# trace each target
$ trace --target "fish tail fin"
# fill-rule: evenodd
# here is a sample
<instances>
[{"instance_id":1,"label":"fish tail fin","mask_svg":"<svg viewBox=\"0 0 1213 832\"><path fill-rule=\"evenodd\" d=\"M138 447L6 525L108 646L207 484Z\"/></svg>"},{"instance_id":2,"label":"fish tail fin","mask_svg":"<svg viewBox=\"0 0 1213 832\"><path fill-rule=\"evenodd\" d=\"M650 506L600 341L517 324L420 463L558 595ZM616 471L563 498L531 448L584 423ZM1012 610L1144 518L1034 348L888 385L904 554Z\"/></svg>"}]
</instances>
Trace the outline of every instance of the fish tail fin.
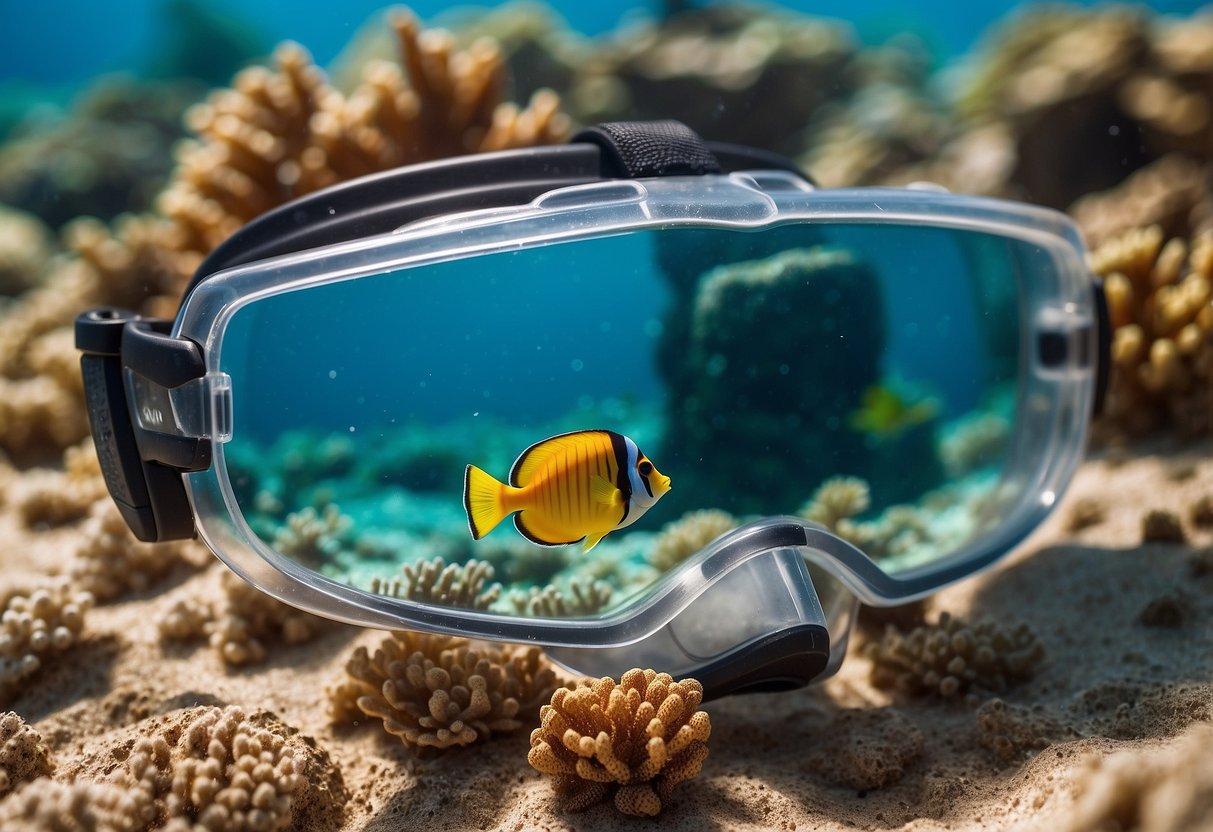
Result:
<instances>
[{"instance_id":1,"label":"fish tail fin","mask_svg":"<svg viewBox=\"0 0 1213 832\"><path fill-rule=\"evenodd\" d=\"M505 508L503 499L507 486L476 466L468 464L465 470L464 495L464 507L467 514L468 524L473 539L479 540L501 522L510 512Z\"/></svg>"}]
</instances>

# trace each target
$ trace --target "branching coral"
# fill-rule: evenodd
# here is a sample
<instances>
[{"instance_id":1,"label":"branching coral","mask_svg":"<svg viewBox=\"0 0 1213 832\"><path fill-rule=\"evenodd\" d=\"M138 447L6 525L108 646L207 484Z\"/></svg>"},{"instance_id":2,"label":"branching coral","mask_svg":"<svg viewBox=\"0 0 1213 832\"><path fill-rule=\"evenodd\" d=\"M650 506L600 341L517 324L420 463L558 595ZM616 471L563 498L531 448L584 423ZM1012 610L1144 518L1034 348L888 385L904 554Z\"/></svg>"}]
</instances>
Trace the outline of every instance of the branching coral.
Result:
<instances>
[{"instance_id":1,"label":"branching coral","mask_svg":"<svg viewBox=\"0 0 1213 832\"><path fill-rule=\"evenodd\" d=\"M1104 277L1110 318L1113 327L1112 376L1103 418L1106 425L1134 435L1169 424L1185 436L1202 436L1213 432L1213 233L1201 235L1189 243L1177 237L1165 242L1161 229L1151 226L1110 239L1091 255L1092 270Z\"/></svg>"},{"instance_id":2,"label":"branching coral","mask_svg":"<svg viewBox=\"0 0 1213 832\"><path fill-rule=\"evenodd\" d=\"M490 564L473 559L464 564L446 564L444 558L439 557L402 566L403 579L397 578L387 581L376 578L371 581L370 591L419 602L472 609L486 609L499 598L502 588L500 584L492 584L487 590L483 586L494 578L494 569Z\"/></svg>"},{"instance_id":3,"label":"branching coral","mask_svg":"<svg viewBox=\"0 0 1213 832\"><path fill-rule=\"evenodd\" d=\"M286 525L275 534L272 546L276 551L309 567L316 568L336 555L341 545L342 537L352 525L352 519L341 513L337 505L330 503L320 512L309 506L286 517Z\"/></svg>"},{"instance_id":4,"label":"branching coral","mask_svg":"<svg viewBox=\"0 0 1213 832\"><path fill-rule=\"evenodd\" d=\"M801 507L799 514L809 520L819 523L832 531L838 531L852 518L868 510L870 503L870 493L868 484L865 480L854 477L834 477L822 483L807 503Z\"/></svg>"},{"instance_id":5,"label":"branching coral","mask_svg":"<svg viewBox=\"0 0 1213 832\"><path fill-rule=\"evenodd\" d=\"M321 71L300 47L287 44L275 53L273 67L253 67L238 74L232 89L218 92L189 112L187 122L198 138L179 150L177 168L152 213L121 217L109 228L96 220L78 220L65 227L64 238L76 257L55 269L43 283L0 313L0 448L16 458L42 459L81 439L88 432L79 391L33 375L26 359L33 341L69 325L80 309L95 305L124 306L171 317L185 284L205 255L247 220L294 197L360 174L456 154L562 141L569 126L552 92L536 93L525 110L500 101L504 63L490 41L460 51L440 32L422 32L413 18L401 13L391 18L401 52L398 61L368 65L362 84L347 97L328 85Z\"/></svg>"},{"instance_id":6,"label":"branching coral","mask_svg":"<svg viewBox=\"0 0 1213 832\"><path fill-rule=\"evenodd\" d=\"M875 686L913 695L935 694L947 698L961 696L977 688L1001 693L1013 682L1031 677L1044 655L1044 647L1025 623L1008 632L991 621L971 624L944 612L937 624L918 626L906 635L890 625L881 639L864 645L861 653L872 661L871 680Z\"/></svg>"},{"instance_id":7,"label":"branching coral","mask_svg":"<svg viewBox=\"0 0 1213 832\"><path fill-rule=\"evenodd\" d=\"M38 671L48 659L70 648L78 639L83 629L85 613L94 601L88 592L79 592L63 581L52 581L28 591L10 592L0 603L3 612L0 616L0 701L9 700L20 691L23 682Z\"/></svg>"},{"instance_id":8,"label":"branching coral","mask_svg":"<svg viewBox=\"0 0 1213 832\"><path fill-rule=\"evenodd\" d=\"M39 734L15 713L9 712L0 717L0 797L23 783L51 774L54 769L49 750Z\"/></svg>"},{"instance_id":9,"label":"branching coral","mask_svg":"<svg viewBox=\"0 0 1213 832\"><path fill-rule=\"evenodd\" d=\"M672 568L701 550L716 538L737 527L739 522L731 515L718 509L707 509L687 513L677 520L665 525L655 540L648 559L652 565L664 571Z\"/></svg>"},{"instance_id":10,"label":"branching coral","mask_svg":"<svg viewBox=\"0 0 1213 832\"><path fill-rule=\"evenodd\" d=\"M612 587L604 581L584 582L574 579L567 583L567 591L550 584L542 589L533 586L527 593L516 590L510 593L510 601L518 614L540 617L557 617L561 618L593 615L609 605L612 595Z\"/></svg>"},{"instance_id":11,"label":"branching coral","mask_svg":"<svg viewBox=\"0 0 1213 832\"><path fill-rule=\"evenodd\" d=\"M649 670L633 669L624 674L617 685L610 677L581 681L575 689L560 688L541 710L541 726L532 732L528 762L540 772L555 776L557 790L566 796L566 807L574 812L602 801L614 790L614 803L621 813L653 817L667 805L677 784L697 776L708 753L706 742L712 729L707 712L695 710L702 701L703 688L694 678L675 682L670 675Z\"/></svg>"},{"instance_id":12,"label":"branching coral","mask_svg":"<svg viewBox=\"0 0 1213 832\"><path fill-rule=\"evenodd\" d=\"M381 719L385 730L411 746L445 748L488 740L493 734L516 731L554 691L556 678L539 649L496 645L472 646L465 639L398 631L385 638L372 656L365 647L359 647L346 664L347 679L329 691L333 716L340 721L355 718L360 714Z\"/></svg>"},{"instance_id":13,"label":"branching coral","mask_svg":"<svg viewBox=\"0 0 1213 832\"><path fill-rule=\"evenodd\" d=\"M1099 829L1137 829L1164 832L1209 828L1213 821L1213 761L1208 752L1213 740L1213 728L1202 723L1191 727L1166 750L1145 754L1138 749L1121 751L1102 759L1090 757L1076 779L1079 795L1072 810L1060 828L1073 831Z\"/></svg>"}]
</instances>

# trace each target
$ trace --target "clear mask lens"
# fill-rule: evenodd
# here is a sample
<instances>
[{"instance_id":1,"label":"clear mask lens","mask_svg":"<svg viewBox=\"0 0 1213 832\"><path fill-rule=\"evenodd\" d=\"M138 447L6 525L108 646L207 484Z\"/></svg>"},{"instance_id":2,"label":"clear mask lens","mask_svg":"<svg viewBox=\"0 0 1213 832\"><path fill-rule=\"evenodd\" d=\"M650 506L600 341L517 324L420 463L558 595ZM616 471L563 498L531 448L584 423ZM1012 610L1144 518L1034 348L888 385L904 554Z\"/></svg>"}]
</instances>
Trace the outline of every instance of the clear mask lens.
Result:
<instances>
[{"instance_id":1,"label":"clear mask lens","mask_svg":"<svg viewBox=\"0 0 1213 832\"><path fill-rule=\"evenodd\" d=\"M905 573L950 558L999 526L1028 486L1013 460L1027 369L1033 360L1021 274L1049 274L1050 254L1027 242L969 230L873 223L791 224L756 232L715 229L665 229L525 248L257 297L235 311L222 334L219 366L231 381L232 433L220 456L242 519L266 548L330 579L364 590L515 616L594 617L630 604L721 533L756 517L799 513L855 543L891 573ZM504 484L521 452L553 436L585 430L610 430L634 444L588 441L545 454L564 458L564 467L535 465L530 482L495 509L523 506L521 532L509 512L493 530L473 541L465 498L467 465ZM605 516L627 509L626 524L610 527L597 545L537 546L598 535Z\"/></svg>"}]
</instances>

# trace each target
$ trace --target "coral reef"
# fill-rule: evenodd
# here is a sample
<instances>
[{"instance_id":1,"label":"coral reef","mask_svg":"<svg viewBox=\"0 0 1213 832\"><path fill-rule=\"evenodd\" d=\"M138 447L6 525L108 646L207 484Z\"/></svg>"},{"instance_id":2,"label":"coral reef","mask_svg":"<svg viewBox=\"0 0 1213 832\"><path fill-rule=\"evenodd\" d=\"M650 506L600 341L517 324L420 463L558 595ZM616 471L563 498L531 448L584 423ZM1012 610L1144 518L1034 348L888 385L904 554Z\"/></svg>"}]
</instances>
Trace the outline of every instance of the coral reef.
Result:
<instances>
[{"instance_id":1,"label":"coral reef","mask_svg":"<svg viewBox=\"0 0 1213 832\"><path fill-rule=\"evenodd\" d=\"M1010 421L995 413L980 413L972 417L960 420L941 441L939 451L945 469L950 477L959 477L1000 460L1009 446L1012 431Z\"/></svg>"},{"instance_id":2,"label":"coral reef","mask_svg":"<svg viewBox=\"0 0 1213 832\"><path fill-rule=\"evenodd\" d=\"M1213 740L1213 729L1206 723L1191 726L1169 750L1146 755L1135 749L1121 751L1103 758L1089 757L1077 778L1078 800L1060 828L1072 832L1095 829L1139 829L1154 832L1172 832L1209 827L1213 820L1213 766L1208 750Z\"/></svg>"},{"instance_id":3,"label":"coral reef","mask_svg":"<svg viewBox=\"0 0 1213 832\"><path fill-rule=\"evenodd\" d=\"M0 798L22 784L53 773L54 767L49 750L39 734L15 713L11 711L0 717Z\"/></svg>"},{"instance_id":4,"label":"coral reef","mask_svg":"<svg viewBox=\"0 0 1213 832\"><path fill-rule=\"evenodd\" d=\"M1092 270L1103 277L1113 331L1112 352L1112 374L1102 421L1104 428L1135 435L1166 426L1189 438L1213 433L1213 232L1187 241L1177 237L1165 242L1161 228L1153 226L1134 230L1108 240L1091 255Z\"/></svg>"},{"instance_id":5,"label":"coral reef","mask_svg":"<svg viewBox=\"0 0 1213 832\"><path fill-rule=\"evenodd\" d=\"M318 568L335 556L342 543L342 538L352 525L352 519L341 513L337 505L330 503L320 512L310 506L287 515L285 525L278 530L274 536L272 546L278 552L312 568Z\"/></svg>"},{"instance_id":6,"label":"coral reef","mask_svg":"<svg viewBox=\"0 0 1213 832\"><path fill-rule=\"evenodd\" d=\"M822 739L813 745L802 764L803 768L816 772L834 784L850 788L862 793L894 784L901 780L907 768L922 755L924 740L922 733L904 716L892 709L849 709L838 712L823 733Z\"/></svg>"},{"instance_id":7,"label":"coral reef","mask_svg":"<svg viewBox=\"0 0 1213 832\"><path fill-rule=\"evenodd\" d=\"M864 480L856 477L834 477L823 482L814 493L808 502L801 507L798 513L807 519L820 524L831 531L839 531L852 518L861 514L870 508L870 491L868 483Z\"/></svg>"},{"instance_id":8,"label":"coral reef","mask_svg":"<svg viewBox=\"0 0 1213 832\"><path fill-rule=\"evenodd\" d=\"M591 615L609 606L613 591L611 585L604 581L584 582L574 579L568 582L566 590L552 584L541 589L535 586L526 592L516 590L510 593L510 602L518 614L539 617L574 617Z\"/></svg>"},{"instance_id":9,"label":"coral reef","mask_svg":"<svg viewBox=\"0 0 1213 832\"><path fill-rule=\"evenodd\" d=\"M716 509L706 509L686 513L677 520L665 525L655 540L648 556L649 563L663 571L671 569L698 552L718 537L737 527L739 522L729 513Z\"/></svg>"},{"instance_id":10,"label":"coral reef","mask_svg":"<svg viewBox=\"0 0 1213 832\"><path fill-rule=\"evenodd\" d=\"M937 623L916 627L907 634L890 625L881 639L863 645L861 654L872 661L871 680L875 686L913 695L937 695L948 699L966 695L978 689L1003 692L1013 683L1030 677L1044 656L1043 645L1025 623L1008 632L993 622L971 624L944 611Z\"/></svg>"},{"instance_id":11,"label":"coral reef","mask_svg":"<svg viewBox=\"0 0 1213 832\"><path fill-rule=\"evenodd\" d=\"M418 602L473 609L488 609L500 596L502 589L501 584L493 583L485 590L485 584L494 578L494 569L491 564L473 559L464 564L446 564L444 558L439 556L431 560L407 564L402 567L403 579L397 578L387 581L378 578L372 579L370 591Z\"/></svg>"},{"instance_id":12,"label":"coral reef","mask_svg":"<svg viewBox=\"0 0 1213 832\"><path fill-rule=\"evenodd\" d=\"M44 276L55 248L49 230L37 216L0 204L0 297L17 295L38 285Z\"/></svg>"},{"instance_id":13,"label":"coral reef","mask_svg":"<svg viewBox=\"0 0 1213 832\"><path fill-rule=\"evenodd\" d=\"M371 655L365 646L357 648L346 665L347 679L328 690L333 718L341 722L364 715L380 719L386 732L399 737L404 744L418 747L447 748L489 740L493 735L515 731L536 713L541 702L551 697L557 678L539 649L497 645L473 646L465 639L395 630Z\"/></svg>"},{"instance_id":14,"label":"coral reef","mask_svg":"<svg viewBox=\"0 0 1213 832\"><path fill-rule=\"evenodd\" d=\"M581 680L574 689L560 688L541 710L541 726L532 732L528 761L538 771L556 777L556 790L565 796L565 807L573 812L596 804L614 792L614 806L626 815L655 816L670 802L675 786L698 775L709 751L706 744L712 728L707 712L695 710L702 700L703 688L694 678L675 682L670 675L649 670L633 669L622 675L619 683L608 677Z\"/></svg>"},{"instance_id":15,"label":"coral reef","mask_svg":"<svg viewBox=\"0 0 1213 832\"><path fill-rule=\"evenodd\" d=\"M76 590L63 580L47 579L44 583L29 590L11 590L0 596L0 694L0 702L9 701L21 692L24 682L33 675L49 660L74 645L83 631L85 614L94 601L90 594Z\"/></svg>"},{"instance_id":16,"label":"coral reef","mask_svg":"<svg viewBox=\"0 0 1213 832\"><path fill-rule=\"evenodd\" d=\"M369 65L360 85L347 97L327 84L322 73L301 48L286 44L275 53L273 68L255 67L240 72L231 90L219 91L189 111L187 121L197 139L177 150L177 166L151 212L118 218L111 229L92 219L74 221L64 229L65 240L76 255L45 276L43 287L29 291L0 313L0 448L19 462L45 461L87 435L80 391L32 375L25 358L34 340L70 324L78 310L95 305L124 306L171 317L185 284L205 255L247 220L294 197L361 174L460 153L501 149L562 140L569 126L553 93L537 93L525 109L501 101L503 60L489 41L459 51L448 37L436 31L422 32L412 17L402 13L391 18L400 51L397 60ZM141 143L116 140L95 145L136 151ZM60 169L63 155L38 151ZM72 209L63 219L87 212ZM65 346L64 354L75 360L74 351Z\"/></svg>"}]
</instances>

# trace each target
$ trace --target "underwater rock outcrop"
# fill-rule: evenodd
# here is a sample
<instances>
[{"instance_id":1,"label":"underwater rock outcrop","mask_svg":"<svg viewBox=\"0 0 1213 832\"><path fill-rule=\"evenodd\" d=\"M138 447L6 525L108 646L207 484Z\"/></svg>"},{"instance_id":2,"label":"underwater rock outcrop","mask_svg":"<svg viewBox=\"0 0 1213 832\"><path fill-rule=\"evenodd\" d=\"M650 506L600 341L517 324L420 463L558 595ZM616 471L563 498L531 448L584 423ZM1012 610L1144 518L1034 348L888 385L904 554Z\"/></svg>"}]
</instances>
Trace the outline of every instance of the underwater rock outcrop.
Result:
<instances>
[{"instance_id":1,"label":"underwater rock outcrop","mask_svg":"<svg viewBox=\"0 0 1213 832\"><path fill-rule=\"evenodd\" d=\"M708 713L697 710L703 695L702 686L694 679L674 681L669 674L635 668L623 674L618 684L610 677L580 680L573 689L560 688L541 710L542 726L533 730L528 761L538 771L556 777L555 788L563 796L565 810L581 811L613 795L616 808L626 815L657 816L669 803L677 785L698 775L708 754L707 740L712 730Z\"/></svg>"}]
</instances>

